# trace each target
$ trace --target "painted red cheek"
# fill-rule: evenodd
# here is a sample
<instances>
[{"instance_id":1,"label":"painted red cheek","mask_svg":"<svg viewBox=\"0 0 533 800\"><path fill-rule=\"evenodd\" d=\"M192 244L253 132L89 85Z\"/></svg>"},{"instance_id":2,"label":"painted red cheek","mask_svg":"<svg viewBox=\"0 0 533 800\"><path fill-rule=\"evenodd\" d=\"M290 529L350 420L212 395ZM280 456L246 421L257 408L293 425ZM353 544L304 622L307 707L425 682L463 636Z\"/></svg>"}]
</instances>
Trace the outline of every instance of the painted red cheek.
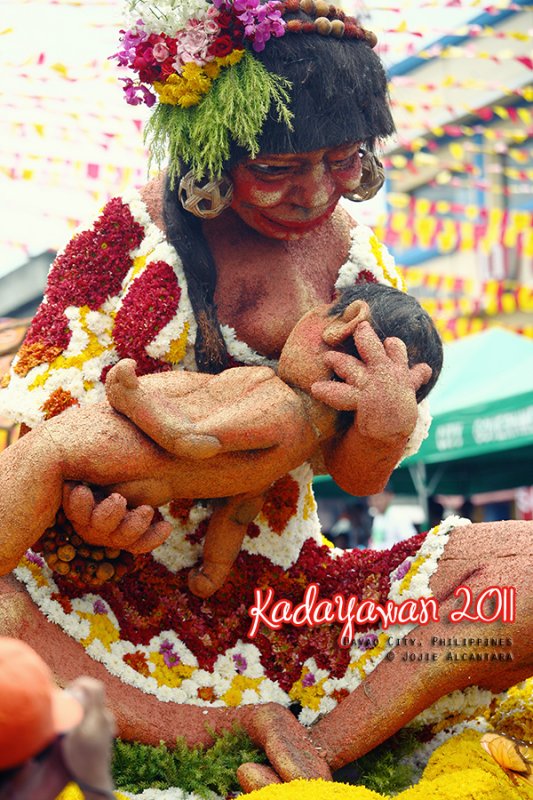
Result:
<instances>
[{"instance_id":1,"label":"painted red cheek","mask_svg":"<svg viewBox=\"0 0 533 800\"><path fill-rule=\"evenodd\" d=\"M270 185L266 182L251 178L242 178L234 184L234 198L238 201L263 208L273 207L281 202L287 189L286 184L280 185L278 182L274 185Z\"/></svg>"}]
</instances>

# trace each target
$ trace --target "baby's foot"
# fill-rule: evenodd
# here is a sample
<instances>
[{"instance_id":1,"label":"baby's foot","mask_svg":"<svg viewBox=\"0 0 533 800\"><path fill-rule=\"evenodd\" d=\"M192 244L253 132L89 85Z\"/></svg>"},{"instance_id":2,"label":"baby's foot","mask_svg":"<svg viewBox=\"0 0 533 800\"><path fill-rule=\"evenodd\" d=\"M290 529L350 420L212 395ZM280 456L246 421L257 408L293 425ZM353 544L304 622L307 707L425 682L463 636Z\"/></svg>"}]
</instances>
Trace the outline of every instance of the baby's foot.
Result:
<instances>
[{"instance_id":1,"label":"baby's foot","mask_svg":"<svg viewBox=\"0 0 533 800\"><path fill-rule=\"evenodd\" d=\"M188 585L191 592L196 596L205 599L213 595L223 584L225 580L215 581L200 567L191 569L188 574Z\"/></svg>"},{"instance_id":2,"label":"baby's foot","mask_svg":"<svg viewBox=\"0 0 533 800\"><path fill-rule=\"evenodd\" d=\"M135 412L139 398L139 380L136 374L136 362L132 359L123 359L116 364L109 372L106 378L105 388L108 402L117 410L129 417L131 416L131 411Z\"/></svg>"},{"instance_id":3,"label":"baby's foot","mask_svg":"<svg viewBox=\"0 0 533 800\"><path fill-rule=\"evenodd\" d=\"M217 437L207 434L196 432L195 424L179 410L180 398L178 394L171 391L163 391L162 387L153 387L149 393L136 376L136 362L132 359L123 359L109 371L105 384L107 398L112 407L129 418L135 425L169 453L180 457L200 460L211 457L220 451L221 445Z\"/></svg>"}]
</instances>

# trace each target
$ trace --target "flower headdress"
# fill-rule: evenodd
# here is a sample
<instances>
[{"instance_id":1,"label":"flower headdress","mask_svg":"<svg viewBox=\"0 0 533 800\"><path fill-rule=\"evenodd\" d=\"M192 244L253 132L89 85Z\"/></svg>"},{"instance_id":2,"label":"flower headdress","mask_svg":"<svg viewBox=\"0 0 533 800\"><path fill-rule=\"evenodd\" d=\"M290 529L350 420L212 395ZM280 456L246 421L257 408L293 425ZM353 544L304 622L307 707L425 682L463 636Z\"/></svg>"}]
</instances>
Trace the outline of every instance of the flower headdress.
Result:
<instances>
[{"instance_id":1,"label":"flower headdress","mask_svg":"<svg viewBox=\"0 0 533 800\"><path fill-rule=\"evenodd\" d=\"M220 177L233 141L254 157L258 151L258 139L268 114L273 108L279 120L291 128L290 94L291 84L284 78L269 71L254 54L262 51L270 39L290 33L311 33L363 39L372 47L377 43L375 35L361 28L355 19L347 16L324 0L205 0L157 0L157 5L143 0L128 0L129 28L121 31L122 49L114 55L120 66L128 67L136 73L136 79L122 78L127 102L134 105L142 103L156 107L145 132L153 156L160 164L168 154L171 180L175 177L180 159L189 164L197 178ZM301 9L315 19L307 23L294 19L285 22L284 13Z\"/></svg>"}]
</instances>

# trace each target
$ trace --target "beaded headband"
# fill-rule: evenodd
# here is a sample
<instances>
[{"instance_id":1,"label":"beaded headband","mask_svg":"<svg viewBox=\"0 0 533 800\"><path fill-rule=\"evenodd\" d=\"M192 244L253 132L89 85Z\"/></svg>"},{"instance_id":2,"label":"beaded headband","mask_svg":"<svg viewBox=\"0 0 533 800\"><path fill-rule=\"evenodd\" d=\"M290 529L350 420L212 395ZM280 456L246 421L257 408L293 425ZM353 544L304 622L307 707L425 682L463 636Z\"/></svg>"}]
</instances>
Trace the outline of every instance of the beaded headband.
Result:
<instances>
[{"instance_id":1,"label":"beaded headband","mask_svg":"<svg viewBox=\"0 0 533 800\"><path fill-rule=\"evenodd\" d=\"M271 110L291 129L292 114L289 108L291 84L288 80L269 71L253 53L261 52L270 39L290 34L311 34L361 40L373 48L377 42L376 35L362 28L357 21L324 0L194 0L157 0L157 6L144 0L128 0L129 27L121 32L122 49L112 56L121 67L130 67L137 79L123 78L126 101L134 106L142 103L155 108L144 133L152 156L160 165L168 155L170 179L174 181L181 160L190 166L196 179L220 177L233 141L255 158L258 152L258 140L266 118ZM296 19L286 21L283 15L301 10L314 19L307 22Z\"/></svg>"}]
</instances>

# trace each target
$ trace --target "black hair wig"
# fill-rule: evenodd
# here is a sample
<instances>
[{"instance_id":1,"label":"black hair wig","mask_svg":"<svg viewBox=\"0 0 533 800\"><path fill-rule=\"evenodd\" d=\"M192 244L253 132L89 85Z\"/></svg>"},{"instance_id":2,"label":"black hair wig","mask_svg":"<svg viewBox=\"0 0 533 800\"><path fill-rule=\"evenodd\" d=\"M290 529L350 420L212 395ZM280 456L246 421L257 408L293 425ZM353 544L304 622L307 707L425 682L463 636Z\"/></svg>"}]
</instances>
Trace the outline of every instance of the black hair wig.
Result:
<instances>
[{"instance_id":1,"label":"black hair wig","mask_svg":"<svg viewBox=\"0 0 533 800\"><path fill-rule=\"evenodd\" d=\"M338 38L316 34L288 33L282 37L269 40L263 52L256 55L269 71L287 78L291 83L291 110L294 115L292 132L284 124L277 121L274 115L269 115L260 138L260 150L266 153L306 152L323 148L330 148L357 141L363 142L368 149L373 149L377 140L390 136L395 130L390 110L386 74L380 59L367 42L359 39ZM284 16L286 20L297 19L303 22L312 22L313 18L301 11Z\"/></svg>"},{"instance_id":2,"label":"black hair wig","mask_svg":"<svg viewBox=\"0 0 533 800\"><path fill-rule=\"evenodd\" d=\"M369 149L374 149L376 141L395 132L389 108L386 75L379 58L366 41L322 36L317 33L309 34L287 32L283 37L269 40L263 52L254 55L272 72L288 79L291 83L291 109L294 115L292 131L272 113L267 118L259 142L262 153L306 152L361 141ZM164 216L168 238L181 258L189 289L189 293L198 326L195 351L198 368L203 372L218 373L228 366L228 353L221 333L214 302L216 286L216 266L201 227L201 221L182 208L176 188L172 189L167 178L164 202ZM230 167L249 155L235 144L226 167ZM295 19L310 23L313 19L300 10L286 15L286 20ZM184 164L179 174L183 174L189 168Z\"/></svg>"},{"instance_id":3,"label":"black hair wig","mask_svg":"<svg viewBox=\"0 0 533 800\"><path fill-rule=\"evenodd\" d=\"M421 306L417 299L392 287L375 283L364 283L345 289L336 303L329 312L331 316L339 314L355 300L363 300L367 302L370 309L373 327L381 341L389 337L397 337L406 344L409 366L424 362L432 368L432 375L429 381L418 389L416 393L417 403L425 398L437 382L443 363L443 351L442 342L431 317ZM355 345L349 351L357 355Z\"/></svg>"}]
</instances>

